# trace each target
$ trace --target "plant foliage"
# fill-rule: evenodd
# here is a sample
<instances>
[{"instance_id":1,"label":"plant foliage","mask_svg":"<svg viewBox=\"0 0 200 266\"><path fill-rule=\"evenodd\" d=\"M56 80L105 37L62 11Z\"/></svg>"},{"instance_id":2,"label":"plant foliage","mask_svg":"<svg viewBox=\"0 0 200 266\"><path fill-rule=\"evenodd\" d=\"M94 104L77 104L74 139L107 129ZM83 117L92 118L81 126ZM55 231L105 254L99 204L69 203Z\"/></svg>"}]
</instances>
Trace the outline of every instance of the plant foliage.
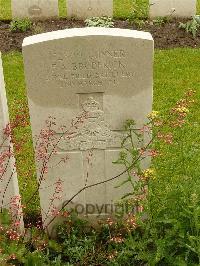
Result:
<instances>
[{"instance_id":1,"label":"plant foliage","mask_svg":"<svg viewBox=\"0 0 200 266\"><path fill-rule=\"evenodd\" d=\"M26 19L16 19L12 21L11 20L10 27L10 31L15 32L25 32L31 29L32 25L32 23L30 19L28 18L24 18Z\"/></svg>"},{"instance_id":2,"label":"plant foliage","mask_svg":"<svg viewBox=\"0 0 200 266\"><path fill-rule=\"evenodd\" d=\"M109 28L114 27L114 23L112 19L112 18L105 16L101 17L93 17L85 20L85 23L87 27L104 27Z\"/></svg>"},{"instance_id":3,"label":"plant foliage","mask_svg":"<svg viewBox=\"0 0 200 266\"><path fill-rule=\"evenodd\" d=\"M195 38L197 34L198 30L200 26L200 16L194 16L192 19L185 23L180 23L179 26L181 29L186 29L184 30L188 33L191 33L193 36Z\"/></svg>"}]
</instances>

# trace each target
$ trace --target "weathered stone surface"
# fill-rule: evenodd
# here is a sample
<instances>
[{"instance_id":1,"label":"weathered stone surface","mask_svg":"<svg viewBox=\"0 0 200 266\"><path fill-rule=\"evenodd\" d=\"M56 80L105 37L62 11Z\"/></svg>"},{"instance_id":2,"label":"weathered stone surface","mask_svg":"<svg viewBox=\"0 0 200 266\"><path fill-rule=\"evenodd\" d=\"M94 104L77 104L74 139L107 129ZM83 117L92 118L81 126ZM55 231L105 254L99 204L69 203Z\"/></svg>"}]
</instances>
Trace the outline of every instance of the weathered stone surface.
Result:
<instances>
[{"instance_id":1,"label":"weathered stone surface","mask_svg":"<svg viewBox=\"0 0 200 266\"><path fill-rule=\"evenodd\" d=\"M15 165L15 161L13 153L13 145L12 145L9 133L9 116L8 111L6 94L4 82L3 70L1 56L0 52L0 208L3 208L11 210L14 220L20 221L20 228L23 229L23 223L21 211L21 207L19 191L17 176Z\"/></svg>"},{"instance_id":2,"label":"weathered stone surface","mask_svg":"<svg viewBox=\"0 0 200 266\"><path fill-rule=\"evenodd\" d=\"M54 17L58 17L59 13L58 8L58 0L12 0L12 17L15 18L23 18L27 17L32 18L43 18Z\"/></svg>"},{"instance_id":3,"label":"weathered stone surface","mask_svg":"<svg viewBox=\"0 0 200 266\"><path fill-rule=\"evenodd\" d=\"M51 124L51 128L55 134L49 146L48 155L60 136L57 146L57 153L52 155L48 163L48 171L41 182L40 196L43 213L43 220L45 224L49 221L48 217L52 211L52 207L60 207L84 186L100 182L112 177L125 169L120 166L111 163L118 158L121 145L123 123L128 119L135 119L139 127L146 121L146 116L151 112L152 104L152 78L153 40L149 33L128 30L97 28L83 28L81 29L71 29L32 36L25 39L23 43L23 51L26 80L33 135L35 144L40 131L45 125L45 121L49 116L56 117L55 123ZM128 185L117 189L113 187L125 180L126 174L117 180L93 187L81 193L73 199L72 206L79 208L79 214L82 208L89 208L90 215L98 213L98 209L103 208L100 214L105 215L105 208L107 203L107 210L112 208L108 205L120 199L124 193L132 189ZM62 183L63 190L57 193L60 196L55 198L55 187L59 186L59 182ZM40 176L42 163L40 159L37 163L38 167L38 180Z\"/></svg>"},{"instance_id":4,"label":"weathered stone surface","mask_svg":"<svg viewBox=\"0 0 200 266\"><path fill-rule=\"evenodd\" d=\"M196 0L150 0L150 17L153 18L161 16L162 17L166 16L179 17L190 17L196 14Z\"/></svg>"},{"instance_id":5,"label":"weathered stone surface","mask_svg":"<svg viewBox=\"0 0 200 266\"><path fill-rule=\"evenodd\" d=\"M96 17L107 16L112 17L113 15L113 0L67 0L67 13L68 17L75 17L77 18L84 19L92 17Z\"/></svg>"}]
</instances>

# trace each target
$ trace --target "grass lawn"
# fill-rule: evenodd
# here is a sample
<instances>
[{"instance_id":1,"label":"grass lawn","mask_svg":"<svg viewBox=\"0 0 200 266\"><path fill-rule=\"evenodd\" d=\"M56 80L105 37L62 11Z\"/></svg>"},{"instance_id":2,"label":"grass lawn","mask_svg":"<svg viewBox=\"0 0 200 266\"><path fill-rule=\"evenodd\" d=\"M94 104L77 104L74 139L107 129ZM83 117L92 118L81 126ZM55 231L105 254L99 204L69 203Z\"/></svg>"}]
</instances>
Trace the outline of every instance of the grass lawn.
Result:
<instances>
[{"instance_id":1,"label":"grass lawn","mask_svg":"<svg viewBox=\"0 0 200 266\"><path fill-rule=\"evenodd\" d=\"M179 99L183 98L184 91L190 88L196 91L196 102L189 116L190 123L185 129L173 131L175 134L175 144L171 145L166 145L161 149L164 156L158 156L154 162L154 166L157 170L158 175L162 180L162 176L169 180L163 182L166 186L163 190L172 183L174 184L174 192L176 186L182 185L181 177L187 177L192 179L194 184L195 180L199 180L200 166L199 146L200 140L200 77L198 74L198 70L200 67L200 63L199 59L200 55L200 49L176 49L174 50L156 51L155 55L154 78L154 110L162 111L161 110L167 111L170 107L174 106ZM158 182L158 191L163 191L159 186Z\"/></svg>"},{"instance_id":2,"label":"grass lawn","mask_svg":"<svg viewBox=\"0 0 200 266\"><path fill-rule=\"evenodd\" d=\"M200 49L176 49L170 50L155 51L154 80L154 104L153 109L158 111L163 110L167 110L172 106L182 97L184 92L189 88L195 89L197 92L197 103L196 107L200 106L200 74L199 76L200 63L199 59L200 55ZM18 52L14 52L3 55L3 62L6 86L10 115L12 120L15 116L22 104L23 105L27 106L26 91L24 81L23 67L22 54ZM21 193L25 202L29 198L31 193L35 190L36 186L34 170L33 148L32 147L30 126L26 126L18 129L15 133L15 137L19 140L24 138L28 141L23 150L23 154L21 153L17 154L17 164ZM189 147L193 140L198 138L200 144L199 124L200 126L200 108L195 108L191 115L191 124L197 126L192 126L192 131L188 129L186 133L188 137L186 141ZM169 158L165 157L167 161L162 160L158 163L160 167L164 169L166 165L171 165L172 154ZM36 197L35 203L30 206L30 210L36 209L38 205L37 196ZM196 166L196 155L190 163L190 167ZM173 154L176 158L176 149ZM199 166L195 168L199 170ZM197 153L197 160L199 157Z\"/></svg>"},{"instance_id":3,"label":"grass lawn","mask_svg":"<svg viewBox=\"0 0 200 266\"><path fill-rule=\"evenodd\" d=\"M0 0L0 20L10 20L11 18L11 0Z\"/></svg>"},{"instance_id":4,"label":"grass lawn","mask_svg":"<svg viewBox=\"0 0 200 266\"><path fill-rule=\"evenodd\" d=\"M132 9L133 0L114 0L114 17L119 18L127 18L131 15ZM0 0L0 20L6 20L11 19L11 0ZM66 0L59 0L59 9L60 17L66 17ZM197 14L200 14L200 0L197 0ZM138 3L144 2L144 0L137 0ZM149 0L145 0L147 1Z\"/></svg>"},{"instance_id":5,"label":"grass lawn","mask_svg":"<svg viewBox=\"0 0 200 266\"><path fill-rule=\"evenodd\" d=\"M22 54L17 52L13 52L3 56L4 76L6 83L8 101L10 116L11 121L16 119L15 116L20 113L20 109L27 105L27 101L25 88L25 84L23 70L23 63ZM17 165L18 177L20 185L21 193L26 201L35 189L36 191L36 180L34 164L34 158L33 147L31 139L31 129L29 125L25 127L18 127L15 131L15 137L18 142L24 141L26 143L20 153L17 153ZM38 198L36 195L35 202L35 206L33 203L33 209L36 209L38 205ZM32 207L30 205L30 210Z\"/></svg>"}]
</instances>

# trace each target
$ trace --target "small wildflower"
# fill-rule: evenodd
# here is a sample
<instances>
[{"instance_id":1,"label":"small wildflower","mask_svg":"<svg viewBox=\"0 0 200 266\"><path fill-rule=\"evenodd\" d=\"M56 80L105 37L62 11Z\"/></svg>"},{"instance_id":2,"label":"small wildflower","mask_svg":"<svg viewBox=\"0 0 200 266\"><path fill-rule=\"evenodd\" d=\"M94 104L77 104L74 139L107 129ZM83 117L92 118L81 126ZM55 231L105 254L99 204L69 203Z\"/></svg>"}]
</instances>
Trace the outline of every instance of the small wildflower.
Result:
<instances>
[{"instance_id":1,"label":"small wildflower","mask_svg":"<svg viewBox=\"0 0 200 266\"><path fill-rule=\"evenodd\" d=\"M118 236L112 237L110 240L110 242L113 242L117 244L123 243L124 241L123 237L120 235Z\"/></svg>"},{"instance_id":2,"label":"small wildflower","mask_svg":"<svg viewBox=\"0 0 200 266\"><path fill-rule=\"evenodd\" d=\"M144 211L144 208L141 204L139 207L138 205L137 211L140 213Z\"/></svg>"},{"instance_id":3,"label":"small wildflower","mask_svg":"<svg viewBox=\"0 0 200 266\"><path fill-rule=\"evenodd\" d=\"M148 118L153 120L157 118L159 113L158 111L153 111L149 114L148 114L147 118L148 116Z\"/></svg>"},{"instance_id":4,"label":"small wildflower","mask_svg":"<svg viewBox=\"0 0 200 266\"><path fill-rule=\"evenodd\" d=\"M171 133L163 134L165 133L158 132L157 137L157 138L162 140L166 143L168 144L172 144L173 140L173 134Z\"/></svg>"},{"instance_id":5,"label":"small wildflower","mask_svg":"<svg viewBox=\"0 0 200 266\"><path fill-rule=\"evenodd\" d=\"M54 216L60 216L60 212L59 209L54 206L51 211L51 215Z\"/></svg>"},{"instance_id":6,"label":"small wildflower","mask_svg":"<svg viewBox=\"0 0 200 266\"><path fill-rule=\"evenodd\" d=\"M179 113L184 113L184 114L189 112L189 109L183 106L182 107L178 107L174 110Z\"/></svg>"},{"instance_id":7,"label":"small wildflower","mask_svg":"<svg viewBox=\"0 0 200 266\"><path fill-rule=\"evenodd\" d=\"M20 221L16 221L13 225L16 227L20 226L21 222Z\"/></svg>"},{"instance_id":8,"label":"small wildflower","mask_svg":"<svg viewBox=\"0 0 200 266\"><path fill-rule=\"evenodd\" d=\"M139 154L140 156L144 156L145 154L145 149L144 148L140 148L139 150Z\"/></svg>"},{"instance_id":9,"label":"small wildflower","mask_svg":"<svg viewBox=\"0 0 200 266\"><path fill-rule=\"evenodd\" d=\"M11 260L15 260L17 258L15 254L11 254L9 258Z\"/></svg>"},{"instance_id":10,"label":"small wildflower","mask_svg":"<svg viewBox=\"0 0 200 266\"><path fill-rule=\"evenodd\" d=\"M150 150L149 151L149 156L153 158L154 158L160 155L159 151L158 151L154 149Z\"/></svg>"},{"instance_id":11,"label":"small wildflower","mask_svg":"<svg viewBox=\"0 0 200 266\"><path fill-rule=\"evenodd\" d=\"M159 127L163 125L163 121L162 120L158 120L158 119L154 121L153 125L157 127Z\"/></svg>"},{"instance_id":12,"label":"small wildflower","mask_svg":"<svg viewBox=\"0 0 200 266\"><path fill-rule=\"evenodd\" d=\"M114 221L110 218L109 217L106 221L109 226L112 226L114 223Z\"/></svg>"},{"instance_id":13,"label":"small wildflower","mask_svg":"<svg viewBox=\"0 0 200 266\"><path fill-rule=\"evenodd\" d=\"M129 214L129 215L125 222L126 222L126 226L130 229L135 229L137 226L136 218L133 214Z\"/></svg>"},{"instance_id":14,"label":"small wildflower","mask_svg":"<svg viewBox=\"0 0 200 266\"><path fill-rule=\"evenodd\" d=\"M186 97L194 96L192 95L195 94L197 92L195 90L189 89L185 94Z\"/></svg>"},{"instance_id":15,"label":"small wildflower","mask_svg":"<svg viewBox=\"0 0 200 266\"><path fill-rule=\"evenodd\" d=\"M8 137L10 137L12 132L11 133L11 128L10 124L7 124L3 131L5 136Z\"/></svg>"},{"instance_id":16,"label":"small wildflower","mask_svg":"<svg viewBox=\"0 0 200 266\"><path fill-rule=\"evenodd\" d=\"M178 127L182 127L184 125L185 121L180 119L177 119L177 121L173 121L171 124L172 127L174 128Z\"/></svg>"},{"instance_id":17,"label":"small wildflower","mask_svg":"<svg viewBox=\"0 0 200 266\"><path fill-rule=\"evenodd\" d=\"M66 218L70 216L70 212L67 211L63 211L61 214L61 216Z\"/></svg>"},{"instance_id":18,"label":"small wildflower","mask_svg":"<svg viewBox=\"0 0 200 266\"><path fill-rule=\"evenodd\" d=\"M151 179L155 179L156 178L155 174L155 170L151 168L149 168L145 170L142 172L142 179L147 180Z\"/></svg>"},{"instance_id":19,"label":"small wildflower","mask_svg":"<svg viewBox=\"0 0 200 266\"><path fill-rule=\"evenodd\" d=\"M114 252L108 255L108 259L111 260L112 260L117 256L118 252L116 251L114 251Z\"/></svg>"},{"instance_id":20,"label":"small wildflower","mask_svg":"<svg viewBox=\"0 0 200 266\"><path fill-rule=\"evenodd\" d=\"M150 127L146 125L144 126L140 129L141 134L142 133L146 133L145 132L149 133L151 131L151 127Z\"/></svg>"},{"instance_id":21,"label":"small wildflower","mask_svg":"<svg viewBox=\"0 0 200 266\"><path fill-rule=\"evenodd\" d=\"M169 133L165 135L165 140L164 138L165 143L170 144L172 144L173 140L173 134L171 133Z\"/></svg>"},{"instance_id":22,"label":"small wildflower","mask_svg":"<svg viewBox=\"0 0 200 266\"><path fill-rule=\"evenodd\" d=\"M7 231L6 232L6 233L9 239L12 240L19 241L21 235L15 230L11 229Z\"/></svg>"}]
</instances>

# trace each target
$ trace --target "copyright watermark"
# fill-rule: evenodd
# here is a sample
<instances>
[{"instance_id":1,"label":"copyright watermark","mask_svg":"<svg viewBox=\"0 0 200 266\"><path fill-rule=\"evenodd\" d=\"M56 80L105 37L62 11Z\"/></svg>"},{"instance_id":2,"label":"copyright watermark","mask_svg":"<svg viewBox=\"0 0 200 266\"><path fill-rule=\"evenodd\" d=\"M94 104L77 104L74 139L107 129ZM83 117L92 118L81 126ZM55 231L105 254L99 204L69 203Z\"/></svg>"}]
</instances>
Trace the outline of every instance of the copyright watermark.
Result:
<instances>
[{"instance_id":1,"label":"copyright watermark","mask_svg":"<svg viewBox=\"0 0 200 266\"><path fill-rule=\"evenodd\" d=\"M115 214L123 216L124 215L129 213L130 211L130 205L126 204L128 203L118 204L114 204L112 203L108 204L104 204L98 205L100 204L94 204L90 203L84 204L79 203L75 204L72 203L72 206L67 208L66 206L66 208L69 212L73 212L72 211L78 214L79 215L95 215L99 216L102 215ZM63 205L65 204L64 202Z\"/></svg>"}]
</instances>

